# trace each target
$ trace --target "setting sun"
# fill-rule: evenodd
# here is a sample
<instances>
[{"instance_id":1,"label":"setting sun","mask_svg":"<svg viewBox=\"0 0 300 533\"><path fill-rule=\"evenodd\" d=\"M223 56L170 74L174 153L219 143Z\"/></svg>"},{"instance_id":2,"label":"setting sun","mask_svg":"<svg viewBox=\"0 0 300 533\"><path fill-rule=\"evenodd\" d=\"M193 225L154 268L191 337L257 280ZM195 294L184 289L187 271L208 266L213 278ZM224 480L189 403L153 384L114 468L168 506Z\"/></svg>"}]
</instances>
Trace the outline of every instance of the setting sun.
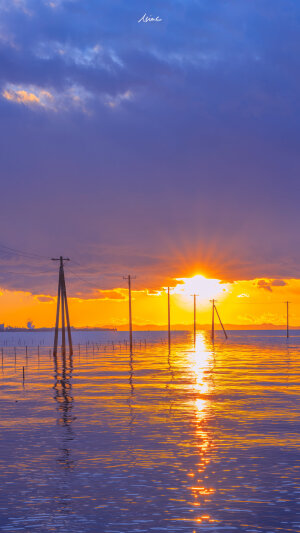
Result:
<instances>
[{"instance_id":1,"label":"setting sun","mask_svg":"<svg viewBox=\"0 0 300 533\"><path fill-rule=\"evenodd\" d=\"M186 297L190 297L193 293L199 296L200 301L206 301L210 299L215 299L223 293L227 293L229 284L223 283L217 279L210 279L206 278L202 275L196 275L191 278L177 278L178 283L174 288L173 293L181 295Z\"/></svg>"}]
</instances>

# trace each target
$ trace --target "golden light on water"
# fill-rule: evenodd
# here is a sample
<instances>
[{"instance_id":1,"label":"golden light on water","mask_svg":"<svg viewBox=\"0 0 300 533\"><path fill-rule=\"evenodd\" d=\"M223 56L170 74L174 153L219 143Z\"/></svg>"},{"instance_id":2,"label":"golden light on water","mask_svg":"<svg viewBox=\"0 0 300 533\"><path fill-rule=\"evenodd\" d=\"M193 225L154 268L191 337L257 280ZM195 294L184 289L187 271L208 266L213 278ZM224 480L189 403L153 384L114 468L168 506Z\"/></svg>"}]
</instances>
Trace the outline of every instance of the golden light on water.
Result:
<instances>
[{"instance_id":1,"label":"golden light on water","mask_svg":"<svg viewBox=\"0 0 300 533\"><path fill-rule=\"evenodd\" d=\"M189 298L194 294L198 295L198 301L208 301L211 299L216 299L222 295L228 292L229 284L224 283L218 279L213 279L207 278L202 275L198 274L190 278L178 278L176 279L178 283L173 289L173 293Z\"/></svg>"},{"instance_id":2,"label":"golden light on water","mask_svg":"<svg viewBox=\"0 0 300 533\"><path fill-rule=\"evenodd\" d=\"M203 333L198 333L196 341L196 346L195 350L191 355L191 364L194 375L194 389L196 397L195 402L196 432L199 437L199 446L203 454L210 445L208 434L203 427L202 422L207 417L210 404L210 400L208 396L211 386L211 376L213 364L213 355L207 344L206 340Z\"/></svg>"},{"instance_id":3,"label":"golden light on water","mask_svg":"<svg viewBox=\"0 0 300 533\"><path fill-rule=\"evenodd\" d=\"M211 401L209 395L213 385L212 376L214 361L213 353L203 333L198 333L196 339L194 352L190 352L190 363L193 376L194 386L194 396L195 428L196 444L199 454L199 460L197 464L197 471L187 474L193 478L193 483L190 487L191 494L195 499L212 494L216 491L213 487L208 487L203 484L203 474L209 463L210 459L208 452L213 445L212 438L206 424L210 414ZM195 520L201 522L207 517L203 516ZM197 501L192 504L197 506Z\"/></svg>"}]
</instances>

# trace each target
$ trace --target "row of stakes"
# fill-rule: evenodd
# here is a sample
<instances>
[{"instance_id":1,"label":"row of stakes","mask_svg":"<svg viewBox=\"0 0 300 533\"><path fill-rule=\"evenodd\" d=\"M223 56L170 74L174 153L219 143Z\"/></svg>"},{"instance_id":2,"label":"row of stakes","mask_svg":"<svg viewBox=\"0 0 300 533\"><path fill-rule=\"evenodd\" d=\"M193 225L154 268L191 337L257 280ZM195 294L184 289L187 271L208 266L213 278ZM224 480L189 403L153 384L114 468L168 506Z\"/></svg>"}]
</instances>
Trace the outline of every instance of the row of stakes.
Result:
<instances>
[{"instance_id":1,"label":"row of stakes","mask_svg":"<svg viewBox=\"0 0 300 533\"><path fill-rule=\"evenodd\" d=\"M130 344L125 340L123 344L121 343L117 343L113 342L105 344L93 343L87 343L83 344L73 345L73 350L77 345L79 354L85 347L86 351L91 348L94 351L96 347L99 351L101 349L105 350L111 346L112 350L119 348L120 350L124 346L126 349ZM138 347L147 346L147 340L141 341L135 341L134 346ZM31 352L35 347L24 346L26 356ZM15 346L10 348L12 348L15 355L17 354L17 348L21 348L16 346ZM40 353L40 344L36 347L38 355ZM4 349L2 346L1 351L3 357L4 354ZM52 353L52 349L50 349L49 352ZM18 351L20 354L20 349ZM24 351L21 352L24 353Z\"/></svg>"},{"instance_id":2,"label":"row of stakes","mask_svg":"<svg viewBox=\"0 0 300 533\"><path fill-rule=\"evenodd\" d=\"M79 355L84 348L86 352L91 348L94 354L95 348L99 350L103 349L104 351L108 348L111 348L112 350L125 348L125 349L129 347L129 343L126 339L122 342L118 342L110 341L105 344L99 343L94 343L88 342L81 344L73 345L73 349L77 346ZM39 343L36 347L32 346L24 346L26 356L28 355L29 351L32 352L32 350L36 348L38 355L40 354L40 349L45 347ZM142 348L142 346L147 347L147 339L143 339L145 340L133 341L133 346ZM11 347L7 346L7 348L12 348L15 355L17 354L17 347L19 353L23 346L17 346ZM157 340L162 344L167 344L167 340L162 338ZM4 347L1 348L2 359L4 355ZM52 349L50 349L48 353L52 354ZM24 353L23 349L21 353ZM153 344L153 341L150 342Z\"/></svg>"},{"instance_id":3,"label":"row of stakes","mask_svg":"<svg viewBox=\"0 0 300 533\"><path fill-rule=\"evenodd\" d=\"M72 347L77 346L78 350L77 351L78 355L84 352L84 350L87 355L89 349L91 349L93 354L95 353L95 349L99 351L101 350L105 351L110 348L114 351L114 350L119 348L120 350L124 347L126 350L129 346L129 342L124 339L123 343L120 342L116 343L112 341L106 344L96 343L92 343L88 342L84 344L79 344ZM137 348L147 347L147 339L138 341L134 341L133 345ZM32 353L32 347L25 346L25 354L27 359L30 353ZM13 354L15 357L16 362L17 351L17 347L15 345L13 348ZM2 362L2 366L5 354L3 346L1 349ZM40 354L40 345L36 347L38 357ZM166 340L164 339L159 340L162 344L166 344ZM53 350L49 348L49 356L52 356ZM22 350L21 354L24 354L24 351ZM18 352L20 355L20 348ZM6 351L6 356L8 353Z\"/></svg>"},{"instance_id":4,"label":"row of stakes","mask_svg":"<svg viewBox=\"0 0 300 533\"><path fill-rule=\"evenodd\" d=\"M88 342L84 344L78 344L78 354L80 357L81 349L85 348L86 355L88 352L88 348L92 348L92 352L94 355L95 348L100 351L102 348L105 352L107 348L111 348L113 351L119 347L120 350L124 345L125 349L129 346L129 342L125 339L122 344L121 342L116 343L113 341L109 342L106 344L96 343L92 343ZM147 340L146 339L142 340L133 342L134 347L142 348L147 346ZM22 371L23 385L25 381L25 368L26 367L22 366ZM17 350L17 346L13 346L13 351L15 358L15 364L16 362ZM2 362L2 368L4 363L4 349L2 346L1 350ZM29 347L25 345L25 350L26 360L28 357ZM39 358L40 352L40 343L37 347L37 353ZM165 344L168 342L164 339L160 339L161 344ZM49 356L51 357L53 353L53 349L49 349ZM30 347L31 352L33 347Z\"/></svg>"}]
</instances>

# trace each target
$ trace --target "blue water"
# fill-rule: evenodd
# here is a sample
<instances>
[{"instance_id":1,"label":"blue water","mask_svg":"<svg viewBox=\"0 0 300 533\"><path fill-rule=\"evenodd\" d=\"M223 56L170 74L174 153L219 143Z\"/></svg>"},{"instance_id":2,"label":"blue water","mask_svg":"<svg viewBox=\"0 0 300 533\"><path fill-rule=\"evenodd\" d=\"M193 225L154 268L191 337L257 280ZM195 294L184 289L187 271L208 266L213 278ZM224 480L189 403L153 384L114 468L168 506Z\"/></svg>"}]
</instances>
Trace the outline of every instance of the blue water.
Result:
<instances>
[{"instance_id":1,"label":"blue water","mask_svg":"<svg viewBox=\"0 0 300 533\"><path fill-rule=\"evenodd\" d=\"M185 532L300 532L300 337L285 339L283 332L231 332L227 342L218 332L213 346L207 333L198 332L195 345L190 333L173 334L170 354L164 332L135 334L136 343L131 357L124 342L127 333L89 333L89 337L75 338L73 357L59 355L54 359L47 346L27 340L27 356L23 343L5 342L0 362L1 435L0 448L0 531L100 533Z\"/></svg>"}]
</instances>

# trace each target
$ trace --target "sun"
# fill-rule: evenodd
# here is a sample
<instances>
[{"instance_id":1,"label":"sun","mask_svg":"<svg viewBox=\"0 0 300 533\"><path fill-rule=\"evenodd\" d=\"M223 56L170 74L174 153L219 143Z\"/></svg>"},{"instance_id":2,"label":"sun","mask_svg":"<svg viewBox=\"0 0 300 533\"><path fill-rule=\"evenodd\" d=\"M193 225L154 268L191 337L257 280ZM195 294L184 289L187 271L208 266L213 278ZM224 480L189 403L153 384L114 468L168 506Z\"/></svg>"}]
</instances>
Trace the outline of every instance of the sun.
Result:
<instances>
[{"instance_id":1,"label":"sun","mask_svg":"<svg viewBox=\"0 0 300 533\"><path fill-rule=\"evenodd\" d=\"M205 278L204 276L199 274L194 276L190 278L176 278L177 284L174 288L172 292L179 295L190 298L194 293L198 296L200 301L207 301L211 299L216 299L221 296L228 292L229 288L229 284L224 283L220 280L216 279Z\"/></svg>"}]
</instances>

